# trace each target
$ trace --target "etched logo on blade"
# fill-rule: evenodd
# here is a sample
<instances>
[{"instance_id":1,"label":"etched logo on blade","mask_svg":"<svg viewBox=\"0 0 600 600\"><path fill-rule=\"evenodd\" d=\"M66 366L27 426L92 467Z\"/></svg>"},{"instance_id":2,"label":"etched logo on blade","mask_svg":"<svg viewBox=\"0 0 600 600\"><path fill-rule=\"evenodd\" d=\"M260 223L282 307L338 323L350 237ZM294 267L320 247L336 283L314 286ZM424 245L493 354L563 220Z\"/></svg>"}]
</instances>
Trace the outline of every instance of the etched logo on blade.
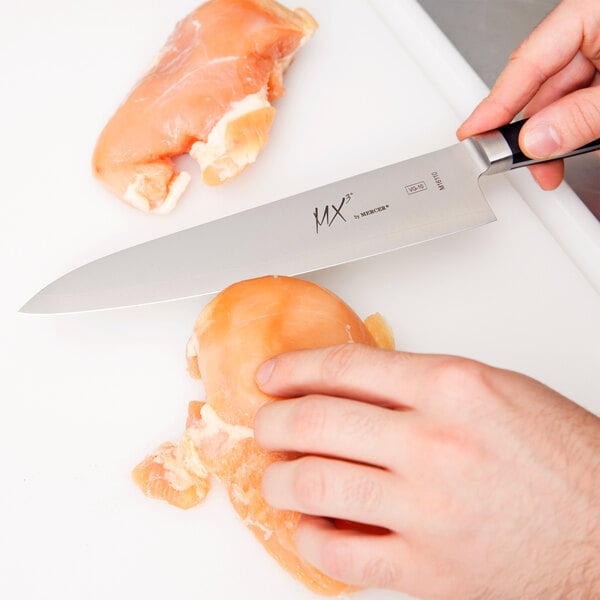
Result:
<instances>
[{"instance_id":1,"label":"etched logo on blade","mask_svg":"<svg viewBox=\"0 0 600 600\"><path fill-rule=\"evenodd\" d=\"M323 208L315 207L313 214L315 221L316 233L318 234L321 228L326 227L330 228L336 221L342 221L347 222L343 214L343 211L350 202L353 193L348 193L343 196L340 202L326 205Z\"/></svg>"},{"instance_id":2,"label":"etched logo on blade","mask_svg":"<svg viewBox=\"0 0 600 600\"><path fill-rule=\"evenodd\" d=\"M358 214L353 215L355 220L359 220L366 217L380 213L389 209L391 205L387 204L386 205L382 205L374 208L363 211Z\"/></svg>"},{"instance_id":3,"label":"etched logo on blade","mask_svg":"<svg viewBox=\"0 0 600 600\"><path fill-rule=\"evenodd\" d=\"M431 175L440 191L444 191L445 187L443 182L440 176L437 171L436 172L432 172Z\"/></svg>"},{"instance_id":4,"label":"etched logo on blade","mask_svg":"<svg viewBox=\"0 0 600 600\"><path fill-rule=\"evenodd\" d=\"M404 187L407 194L411 195L417 193L427 190L427 186L425 182L421 181L414 183Z\"/></svg>"}]
</instances>

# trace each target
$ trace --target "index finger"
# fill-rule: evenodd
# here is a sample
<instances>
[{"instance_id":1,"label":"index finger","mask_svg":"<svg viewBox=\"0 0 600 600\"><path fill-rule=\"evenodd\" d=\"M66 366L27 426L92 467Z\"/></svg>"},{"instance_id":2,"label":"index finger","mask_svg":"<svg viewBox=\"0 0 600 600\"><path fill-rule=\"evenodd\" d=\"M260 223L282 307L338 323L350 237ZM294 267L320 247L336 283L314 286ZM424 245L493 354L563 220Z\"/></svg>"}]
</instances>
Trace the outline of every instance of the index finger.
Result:
<instances>
[{"instance_id":1,"label":"index finger","mask_svg":"<svg viewBox=\"0 0 600 600\"><path fill-rule=\"evenodd\" d=\"M529 102L536 94L544 82L567 66L577 54L583 44L585 35L584 10L577 2L563 2L554 9L512 54L507 65L498 78L489 95L478 105L474 111L458 130L457 135L461 139L495 128L510 122Z\"/></svg>"},{"instance_id":2,"label":"index finger","mask_svg":"<svg viewBox=\"0 0 600 600\"><path fill-rule=\"evenodd\" d=\"M257 382L263 391L273 396L288 398L317 394L348 398L397 409L414 407L424 395L422 381L434 358L429 356L380 349L360 344L345 344L333 347L289 352L264 363L257 373Z\"/></svg>"}]
</instances>

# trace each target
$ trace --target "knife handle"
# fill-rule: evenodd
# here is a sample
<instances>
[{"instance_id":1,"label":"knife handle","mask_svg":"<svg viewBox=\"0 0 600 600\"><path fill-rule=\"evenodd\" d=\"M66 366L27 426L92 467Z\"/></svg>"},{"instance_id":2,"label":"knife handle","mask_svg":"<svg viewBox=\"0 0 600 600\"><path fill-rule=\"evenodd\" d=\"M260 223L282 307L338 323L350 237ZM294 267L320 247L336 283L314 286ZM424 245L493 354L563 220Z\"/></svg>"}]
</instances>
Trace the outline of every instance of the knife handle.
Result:
<instances>
[{"instance_id":1,"label":"knife handle","mask_svg":"<svg viewBox=\"0 0 600 600\"><path fill-rule=\"evenodd\" d=\"M498 130L504 138L508 145L512 156L512 164L507 167L512 169L550 161L546 160L533 159L527 156L521 151L518 141L520 131L528 119L523 119L498 128ZM570 152L549 160L556 160L570 157L600 149L600 138Z\"/></svg>"}]
</instances>

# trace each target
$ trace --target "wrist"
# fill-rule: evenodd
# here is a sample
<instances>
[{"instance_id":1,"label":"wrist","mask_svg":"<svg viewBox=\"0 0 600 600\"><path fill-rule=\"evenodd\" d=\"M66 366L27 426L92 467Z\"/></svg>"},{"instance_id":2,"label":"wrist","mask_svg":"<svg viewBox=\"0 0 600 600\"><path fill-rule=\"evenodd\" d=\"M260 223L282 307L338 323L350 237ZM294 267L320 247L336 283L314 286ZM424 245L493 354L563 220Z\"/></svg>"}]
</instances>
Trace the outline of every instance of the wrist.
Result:
<instances>
[{"instance_id":1,"label":"wrist","mask_svg":"<svg viewBox=\"0 0 600 600\"><path fill-rule=\"evenodd\" d=\"M571 574L569 585L565 590L565 598L582 599L600 598L600 465L597 458L600 454L600 445L591 443L592 451L588 455L591 465L582 460L583 471L580 476L580 489L585 500L584 520L585 524L579 548L579 561L575 564ZM600 420L592 416L586 424L590 426L590 440L598 440L600 431ZM583 427L581 434L587 433Z\"/></svg>"}]
</instances>

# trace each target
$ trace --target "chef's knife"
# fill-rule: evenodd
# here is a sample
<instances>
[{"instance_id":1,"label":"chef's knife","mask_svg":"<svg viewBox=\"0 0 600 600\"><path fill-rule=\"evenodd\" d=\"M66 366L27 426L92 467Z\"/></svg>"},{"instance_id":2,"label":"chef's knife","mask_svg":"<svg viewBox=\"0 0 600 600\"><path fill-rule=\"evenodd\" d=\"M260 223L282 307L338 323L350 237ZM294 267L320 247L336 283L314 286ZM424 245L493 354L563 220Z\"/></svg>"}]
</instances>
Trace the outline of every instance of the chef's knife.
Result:
<instances>
[{"instance_id":1,"label":"chef's knife","mask_svg":"<svg viewBox=\"0 0 600 600\"><path fill-rule=\"evenodd\" d=\"M140 305L215 293L237 281L267 274L297 275L375 255L465 230L494 221L495 217L479 186L479 177L541 162L529 159L518 148L518 135L524 120L468 139L444 149L349 178L125 249L75 269L47 286L23 306L21 311L31 313L66 313ZM600 139L565 155L569 156L600 149Z\"/></svg>"}]
</instances>

